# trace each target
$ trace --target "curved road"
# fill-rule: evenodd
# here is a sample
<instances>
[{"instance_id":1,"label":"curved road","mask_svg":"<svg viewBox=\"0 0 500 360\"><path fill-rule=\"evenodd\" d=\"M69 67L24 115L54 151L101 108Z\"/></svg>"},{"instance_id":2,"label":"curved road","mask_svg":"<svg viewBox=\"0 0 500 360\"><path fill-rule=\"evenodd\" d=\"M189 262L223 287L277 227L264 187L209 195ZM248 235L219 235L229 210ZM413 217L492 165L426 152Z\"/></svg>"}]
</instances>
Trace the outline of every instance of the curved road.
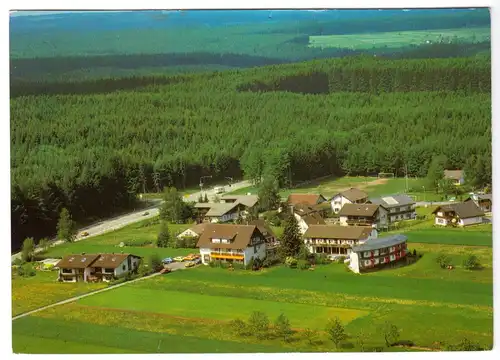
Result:
<instances>
[{"instance_id":1,"label":"curved road","mask_svg":"<svg viewBox=\"0 0 500 360\"><path fill-rule=\"evenodd\" d=\"M78 230L78 234L75 241L79 241L108 232L122 228L130 224L143 220L157 216L162 202L162 199L154 199L152 206L123 215L104 220ZM188 195L184 195L183 200L187 202L196 202L201 194L205 194L206 193L209 199L213 199L215 195L214 188L201 192L195 192ZM250 181L242 181L231 184L231 187L225 186L227 191L234 191L251 185ZM57 240L51 243L51 248L65 242L62 240ZM11 255L11 262L20 257L20 253ZM83 237L79 234L85 231L90 235ZM34 250L36 254L42 250L38 248ZM147 211L148 215L144 215Z\"/></svg>"}]
</instances>

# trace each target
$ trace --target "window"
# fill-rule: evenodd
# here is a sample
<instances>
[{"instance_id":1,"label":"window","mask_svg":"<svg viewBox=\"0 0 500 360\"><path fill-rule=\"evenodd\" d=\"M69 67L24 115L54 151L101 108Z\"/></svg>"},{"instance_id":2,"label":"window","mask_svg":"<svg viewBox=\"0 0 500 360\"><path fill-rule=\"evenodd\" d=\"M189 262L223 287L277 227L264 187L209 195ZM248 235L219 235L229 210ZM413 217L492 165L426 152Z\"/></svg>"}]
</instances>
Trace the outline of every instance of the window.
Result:
<instances>
[{"instance_id":1,"label":"window","mask_svg":"<svg viewBox=\"0 0 500 360\"><path fill-rule=\"evenodd\" d=\"M222 239L221 242L223 243L227 243L225 244L229 243L229 240L227 239Z\"/></svg>"},{"instance_id":2,"label":"window","mask_svg":"<svg viewBox=\"0 0 500 360\"><path fill-rule=\"evenodd\" d=\"M62 273L72 273L72 269L62 269Z\"/></svg>"},{"instance_id":3,"label":"window","mask_svg":"<svg viewBox=\"0 0 500 360\"><path fill-rule=\"evenodd\" d=\"M110 268L106 268L105 267L104 272L109 273L113 273L114 271L114 269Z\"/></svg>"},{"instance_id":4,"label":"window","mask_svg":"<svg viewBox=\"0 0 500 360\"><path fill-rule=\"evenodd\" d=\"M123 265L122 268L123 271L127 270L126 269L126 265Z\"/></svg>"},{"instance_id":5,"label":"window","mask_svg":"<svg viewBox=\"0 0 500 360\"><path fill-rule=\"evenodd\" d=\"M212 243L219 243L222 241L219 239L214 239L216 238L212 239Z\"/></svg>"}]
</instances>

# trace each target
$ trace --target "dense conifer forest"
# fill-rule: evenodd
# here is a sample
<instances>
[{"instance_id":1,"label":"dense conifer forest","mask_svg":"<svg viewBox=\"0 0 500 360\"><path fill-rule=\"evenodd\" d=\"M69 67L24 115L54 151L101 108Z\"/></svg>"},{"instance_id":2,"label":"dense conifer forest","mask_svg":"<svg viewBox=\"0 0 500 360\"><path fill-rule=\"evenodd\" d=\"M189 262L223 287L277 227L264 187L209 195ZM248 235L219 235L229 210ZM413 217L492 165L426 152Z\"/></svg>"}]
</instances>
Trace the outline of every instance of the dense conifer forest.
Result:
<instances>
[{"instance_id":1,"label":"dense conifer forest","mask_svg":"<svg viewBox=\"0 0 500 360\"><path fill-rule=\"evenodd\" d=\"M18 94L11 101L12 220L14 250L26 236L42 237L54 233L60 208L67 207L77 221L110 214L118 208L133 206L136 193L171 186L182 188L198 184L200 176L211 174L216 179L243 176L252 180L264 175L277 177L283 186L324 175L364 175L379 172L393 172L401 175L405 164L411 176L425 176L432 157L446 154L449 168L462 168L471 155L482 156L491 175L491 65L488 57L441 59L386 60L369 57L349 57L341 59L322 60L241 70L162 77L138 77L127 79L105 79L87 82L60 84L39 83L37 92L27 83L12 89Z\"/></svg>"}]
</instances>

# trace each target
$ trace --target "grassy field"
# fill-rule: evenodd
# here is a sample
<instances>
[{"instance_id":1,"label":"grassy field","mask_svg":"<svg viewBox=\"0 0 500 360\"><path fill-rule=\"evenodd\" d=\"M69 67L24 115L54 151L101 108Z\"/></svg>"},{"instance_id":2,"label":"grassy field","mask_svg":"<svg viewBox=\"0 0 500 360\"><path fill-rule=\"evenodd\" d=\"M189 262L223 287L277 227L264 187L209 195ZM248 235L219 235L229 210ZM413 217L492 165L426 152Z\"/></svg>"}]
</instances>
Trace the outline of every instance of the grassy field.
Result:
<instances>
[{"instance_id":1,"label":"grassy field","mask_svg":"<svg viewBox=\"0 0 500 360\"><path fill-rule=\"evenodd\" d=\"M369 195L375 197L406 192L406 180L403 178L381 179L374 177L342 177L340 178L328 178L295 188L291 189L283 189L279 192L282 198L286 198L290 193L317 193L329 198L341 191L354 187L366 191ZM416 201L437 201L441 200L441 196L432 192L426 192L422 191L414 192L409 192L409 195L413 196ZM249 193L254 194L258 194L258 188L254 186L250 186L228 193L235 195L241 195ZM408 178L408 188L421 188L422 179Z\"/></svg>"},{"instance_id":2,"label":"grassy field","mask_svg":"<svg viewBox=\"0 0 500 360\"><path fill-rule=\"evenodd\" d=\"M196 268L146 280L28 316L13 323L14 347L15 352L56 353L101 352L105 353L124 352L248 352L333 351L333 346L323 331L328 318L339 316L350 336L344 344L345 351L359 351L354 337L362 327L367 339L366 348L383 347L383 339L376 326L387 320L397 325L401 332L401 340L411 340L418 346L430 348L439 342L458 343L464 336L485 346L491 346L493 329L492 248L487 246L464 246L410 242L410 250L416 249L423 257L413 265L356 276L339 264L320 266L314 271L303 271L277 267L258 272L234 271L205 267ZM288 317L295 332L290 343L270 336L264 340L236 335L228 322L236 318L247 319L253 310L264 311L272 321L282 312ZM468 271L460 265L467 254L475 254L483 266L482 270ZM440 269L435 260L439 253L449 254L455 267L454 271ZM301 335L305 328L313 329L317 340L311 344ZM470 234L482 233L469 230Z\"/></svg>"},{"instance_id":3,"label":"grassy field","mask_svg":"<svg viewBox=\"0 0 500 360\"><path fill-rule=\"evenodd\" d=\"M463 28L434 30L406 31L375 33L336 35L309 36L309 47L324 48L348 48L360 50L385 47L390 48L397 48L406 47L412 45L419 45L438 42L442 39L444 42L455 41L469 42L474 41L485 41L489 38L491 33L490 28L486 27L478 27L465 29Z\"/></svg>"}]
</instances>

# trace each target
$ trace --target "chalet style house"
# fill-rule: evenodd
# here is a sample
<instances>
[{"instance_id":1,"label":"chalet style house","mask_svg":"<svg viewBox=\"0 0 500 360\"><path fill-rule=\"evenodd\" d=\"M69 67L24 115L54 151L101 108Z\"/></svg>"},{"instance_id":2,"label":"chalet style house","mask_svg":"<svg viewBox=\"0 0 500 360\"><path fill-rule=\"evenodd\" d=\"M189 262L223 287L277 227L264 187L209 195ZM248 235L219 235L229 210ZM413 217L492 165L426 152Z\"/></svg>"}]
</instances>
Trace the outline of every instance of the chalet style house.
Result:
<instances>
[{"instance_id":1,"label":"chalet style house","mask_svg":"<svg viewBox=\"0 0 500 360\"><path fill-rule=\"evenodd\" d=\"M189 237L195 238L201 236L205 228L208 223L199 223L189 228L177 235L177 238L191 238Z\"/></svg>"},{"instance_id":2,"label":"chalet style house","mask_svg":"<svg viewBox=\"0 0 500 360\"><path fill-rule=\"evenodd\" d=\"M444 170L444 178L450 180L454 183L453 184L458 186L464 184L464 174L463 170Z\"/></svg>"},{"instance_id":3,"label":"chalet style house","mask_svg":"<svg viewBox=\"0 0 500 360\"><path fill-rule=\"evenodd\" d=\"M375 204L352 204L346 203L339 212L340 224L343 226L370 226L374 228L381 229L387 228L388 224L387 217L388 211L383 206Z\"/></svg>"},{"instance_id":4,"label":"chalet style house","mask_svg":"<svg viewBox=\"0 0 500 360\"><path fill-rule=\"evenodd\" d=\"M258 204L259 199L257 195L225 195L220 198L222 204L223 203L236 203L238 202L246 206L247 210L250 211L254 209Z\"/></svg>"},{"instance_id":5,"label":"chalet style house","mask_svg":"<svg viewBox=\"0 0 500 360\"><path fill-rule=\"evenodd\" d=\"M483 221L484 212L472 201L467 201L467 202L438 206L433 212L435 215L435 225L446 226L460 226L460 227L477 224L481 224Z\"/></svg>"},{"instance_id":6,"label":"chalet style house","mask_svg":"<svg viewBox=\"0 0 500 360\"><path fill-rule=\"evenodd\" d=\"M198 213L197 217L199 222L220 223L230 222L236 220L240 215L244 218L247 210L247 206L237 201L232 203L196 203L194 206Z\"/></svg>"},{"instance_id":7,"label":"chalet style house","mask_svg":"<svg viewBox=\"0 0 500 360\"><path fill-rule=\"evenodd\" d=\"M58 281L68 282L110 281L118 277L128 273L136 269L139 265L141 257L130 254L83 254L77 255L68 255L61 259L56 265L59 269Z\"/></svg>"},{"instance_id":8,"label":"chalet style house","mask_svg":"<svg viewBox=\"0 0 500 360\"><path fill-rule=\"evenodd\" d=\"M330 201L332 209L334 213L338 214L345 204L365 204L368 200L368 194L361 190L355 188L351 188L333 196Z\"/></svg>"},{"instance_id":9,"label":"chalet style house","mask_svg":"<svg viewBox=\"0 0 500 360\"><path fill-rule=\"evenodd\" d=\"M300 234L303 235L311 225L324 225L326 224L323 218L316 212L312 212L305 215L300 215L296 213L294 213L294 217L296 218L298 225Z\"/></svg>"},{"instance_id":10,"label":"chalet style house","mask_svg":"<svg viewBox=\"0 0 500 360\"><path fill-rule=\"evenodd\" d=\"M265 259L266 255L266 237L259 229L256 225L211 224L208 224L198 241L197 246L200 250L201 259L203 264L208 265L211 261L218 260L229 262L240 263L246 265L254 258Z\"/></svg>"},{"instance_id":11,"label":"chalet style house","mask_svg":"<svg viewBox=\"0 0 500 360\"><path fill-rule=\"evenodd\" d=\"M316 254L339 255L348 255L352 246L363 243L377 237L377 231L370 227L353 226L347 227L331 225L311 225L307 230L303 236L305 245L311 253Z\"/></svg>"},{"instance_id":12,"label":"chalet style house","mask_svg":"<svg viewBox=\"0 0 500 360\"><path fill-rule=\"evenodd\" d=\"M492 194L472 194L470 197L465 200L465 202L472 202L481 210L485 212L491 212L492 210Z\"/></svg>"},{"instance_id":13,"label":"chalet style house","mask_svg":"<svg viewBox=\"0 0 500 360\"><path fill-rule=\"evenodd\" d=\"M360 245L353 246L349 256L349 267L353 272L358 273L371 269L383 266L400 260L406 257L408 251L407 248L407 236L400 234L374 239L371 239Z\"/></svg>"},{"instance_id":14,"label":"chalet style house","mask_svg":"<svg viewBox=\"0 0 500 360\"><path fill-rule=\"evenodd\" d=\"M273 231L264 220L260 219L258 220L254 220L246 223L249 225L253 225L257 227L260 232L264 235L266 246L266 256L272 255L276 254L279 244L279 242Z\"/></svg>"},{"instance_id":15,"label":"chalet style house","mask_svg":"<svg viewBox=\"0 0 500 360\"><path fill-rule=\"evenodd\" d=\"M379 205L388 211L387 217L388 223L392 223L403 220L411 220L416 219L416 210L415 212L416 202L412 198L406 195L393 195L388 197L374 198L369 200L369 203Z\"/></svg>"}]
</instances>

